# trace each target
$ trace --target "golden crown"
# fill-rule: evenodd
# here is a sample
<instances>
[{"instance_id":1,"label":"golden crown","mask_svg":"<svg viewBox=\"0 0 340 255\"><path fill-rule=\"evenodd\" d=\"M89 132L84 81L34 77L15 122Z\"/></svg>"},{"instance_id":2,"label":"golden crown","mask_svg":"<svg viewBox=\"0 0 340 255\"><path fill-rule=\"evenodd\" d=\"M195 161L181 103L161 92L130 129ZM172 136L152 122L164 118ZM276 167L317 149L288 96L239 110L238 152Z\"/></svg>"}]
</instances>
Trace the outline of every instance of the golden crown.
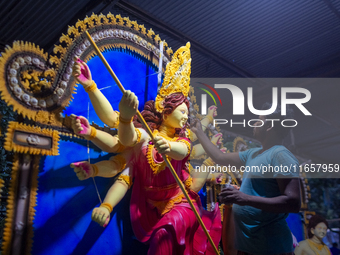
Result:
<instances>
[{"instance_id":1,"label":"golden crown","mask_svg":"<svg viewBox=\"0 0 340 255\"><path fill-rule=\"evenodd\" d=\"M163 104L165 97L171 94L175 93L180 92L187 98L189 91L191 68L191 62L190 45L190 41L184 46L180 47L175 53L170 63L167 64L163 84L159 91L155 101L155 107L158 112L162 112L164 108Z\"/></svg>"}]
</instances>

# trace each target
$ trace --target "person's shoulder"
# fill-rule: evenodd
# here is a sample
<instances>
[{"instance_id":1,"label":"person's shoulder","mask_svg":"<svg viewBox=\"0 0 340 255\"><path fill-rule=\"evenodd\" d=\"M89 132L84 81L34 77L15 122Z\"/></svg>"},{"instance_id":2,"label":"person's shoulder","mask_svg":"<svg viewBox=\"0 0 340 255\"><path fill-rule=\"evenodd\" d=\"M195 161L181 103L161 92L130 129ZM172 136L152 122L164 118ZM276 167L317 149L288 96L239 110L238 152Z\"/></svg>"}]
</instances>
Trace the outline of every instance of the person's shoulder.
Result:
<instances>
[{"instance_id":1,"label":"person's shoulder","mask_svg":"<svg viewBox=\"0 0 340 255\"><path fill-rule=\"evenodd\" d=\"M241 154L246 155L250 155L256 152L257 151L261 150L263 148L261 147L254 147L256 148L251 148L247 150L243 151L241 151L239 152L240 156Z\"/></svg>"},{"instance_id":2,"label":"person's shoulder","mask_svg":"<svg viewBox=\"0 0 340 255\"><path fill-rule=\"evenodd\" d=\"M284 146L282 145L277 145L273 147L272 148L272 152L274 156L289 156L295 160L298 161L297 159L291 151Z\"/></svg>"},{"instance_id":3,"label":"person's shoulder","mask_svg":"<svg viewBox=\"0 0 340 255\"><path fill-rule=\"evenodd\" d=\"M250 159L255 152L261 150L261 147L254 147L256 148L252 148L244 151L238 152L239 157L242 163L245 164L248 160L249 159Z\"/></svg>"},{"instance_id":4,"label":"person's shoulder","mask_svg":"<svg viewBox=\"0 0 340 255\"><path fill-rule=\"evenodd\" d=\"M243 152L251 153L255 153L253 152L259 151L263 148L261 147L253 147L255 148L251 148Z\"/></svg>"},{"instance_id":5,"label":"person's shoulder","mask_svg":"<svg viewBox=\"0 0 340 255\"><path fill-rule=\"evenodd\" d=\"M307 245L308 245L308 244L307 240L303 240L299 242L299 247L303 247Z\"/></svg>"},{"instance_id":6,"label":"person's shoulder","mask_svg":"<svg viewBox=\"0 0 340 255\"><path fill-rule=\"evenodd\" d=\"M307 240L303 240L299 242L299 246L296 247L296 250L300 250L303 251L307 249L308 251L309 247Z\"/></svg>"},{"instance_id":7,"label":"person's shoulder","mask_svg":"<svg viewBox=\"0 0 340 255\"><path fill-rule=\"evenodd\" d=\"M276 145L271 148L274 153L286 152L291 153L284 145Z\"/></svg>"}]
</instances>

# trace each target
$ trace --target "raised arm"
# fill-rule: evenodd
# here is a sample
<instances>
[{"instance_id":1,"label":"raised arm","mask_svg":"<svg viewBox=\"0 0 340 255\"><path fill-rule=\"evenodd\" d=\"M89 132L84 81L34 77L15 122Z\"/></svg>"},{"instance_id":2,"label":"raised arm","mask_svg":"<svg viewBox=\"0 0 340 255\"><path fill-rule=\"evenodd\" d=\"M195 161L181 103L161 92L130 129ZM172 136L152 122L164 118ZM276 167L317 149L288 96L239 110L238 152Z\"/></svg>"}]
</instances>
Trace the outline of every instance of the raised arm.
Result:
<instances>
[{"instance_id":1,"label":"raised arm","mask_svg":"<svg viewBox=\"0 0 340 255\"><path fill-rule=\"evenodd\" d=\"M134 115L136 115L138 108L138 99L136 95L132 92L128 90L127 90L123 96L120 102L119 107L120 111L118 131L118 136L122 144L126 146L132 146L137 143L138 137L138 132L136 132L135 128L132 122Z\"/></svg>"},{"instance_id":2,"label":"raised arm","mask_svg":"<svg viewBox=\"0 0 340 255\"><path fill-rule=\"evenodd\" d=\"M102 150L104 151L113 153L120 152L125 148L119 141L118 136L113 136L103 131L95 129L94 127L91 127L88 121L85 117L81 116L77 116L72 114L70 117L72 118L72 128L74 132L78 135L79 135L92 142Z\"/></svg>"},{"instance_id":3,"label":"raised arm","mask_svg":"<svg viewBox=\"0 0 340 255\"><path fill-rule=\"evenodd\" d=\"M73 75L78 83L80 83L88 94L95 111L98 116L104 123L110 127L117 128L118 118L118 112L114 111L111 105L107 99L97 87L92 78L91 73L86 63L79 59L75 58L74 60L75 62L73 68Z\"/></svg>"},{"instance_id":4,"label":"raised arm","mask_svg":"<svg viewBox=\"0 0 340 255\"><path fill-rule=\"evenodd\" d=\"M204 154L205 152L203 146L200 144L195 144L197 145L193 146L193 149L190 154L191 158L197 158ZM222 135L220 132L212 137L211 142L215 145L220 145L221 143Z\"/></svg>"},{"instance_id":5,"label":"raised arm","mask_svg":"<svg viewBox=\"0 0 340 255\"><path fill-rule=\"evenodd\" d=\"M215 163L222 165L227 166L230 164L231 166L235 166L237 168L241 167L243 165L239 157L239 153L233 152L235 153L224 153L219 150L209 139L202 129L201 125L199 121L196 121L191 129L196 135L203 147L205 151L212 159Z\"/></svg>"}]
</instances>

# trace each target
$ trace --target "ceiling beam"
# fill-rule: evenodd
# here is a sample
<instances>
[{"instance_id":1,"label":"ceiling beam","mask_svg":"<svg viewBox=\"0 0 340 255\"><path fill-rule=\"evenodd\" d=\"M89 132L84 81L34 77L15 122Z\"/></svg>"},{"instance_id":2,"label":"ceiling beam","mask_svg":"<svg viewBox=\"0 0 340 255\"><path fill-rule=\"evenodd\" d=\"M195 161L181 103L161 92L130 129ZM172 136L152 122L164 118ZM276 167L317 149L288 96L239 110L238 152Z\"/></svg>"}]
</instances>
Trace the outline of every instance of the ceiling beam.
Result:
<instances>
[{"instance_id":1,"label":"ceiling beam","mask_svg":"<svg viewBox=\"0 0 340 255\"><path fill-rule=\"evenodd\" d=\"M330 0L323 0L323 1L336 16L340 19L340 14L338 10L337 9Z\"/></svg>"},{"instance_id":2,"label":"ceiling beam","mask_svg":"<svg viewBox=\"0 0 340 255\"><path fill-rule=\"evenodd\" d=\"M256 76L246 70L224 58L218 53L213 51L209 48L203 45L194 39L182 32L178 30L166 23L160 20L156 17L148 13L136 6L126 2L127 1L121 1L116 4L117 6L125 11L146 22L149 23L152 28L156 28L169 36L175 38L184 43L188 42L189 40L191 44L191 48L203 55L211 59L220 65L230 70L234 73L242 77L254 77Z\"/></svg>"}]
</instances>

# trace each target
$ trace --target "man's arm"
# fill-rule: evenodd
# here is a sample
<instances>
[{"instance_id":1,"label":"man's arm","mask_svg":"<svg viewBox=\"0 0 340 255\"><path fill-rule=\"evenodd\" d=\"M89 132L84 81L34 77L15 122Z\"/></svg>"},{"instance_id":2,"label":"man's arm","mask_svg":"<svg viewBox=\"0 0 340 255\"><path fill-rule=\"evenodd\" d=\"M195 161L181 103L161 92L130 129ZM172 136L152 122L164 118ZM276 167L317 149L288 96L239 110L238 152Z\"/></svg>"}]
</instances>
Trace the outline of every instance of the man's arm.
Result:
<instances>
[{"instance_id":1,"label":"man's arm","mask_svg":"<svg viewBox=\"0 0 340 255\"><path fill-rule=\"evenodd\" d=\"M217 107L213 105L208 108L208 114L200 121L202 128L203 131L205 131L208 125L214 121L214 117L217 116ZM196 141L197 139L197 137L195 133L191 133L190 138L191 141Z\"/></svg>"},{"instance_id":2,"label":"man's arm","mask_svg":"<svg viewBox=\"0 0 340 255\"><path fill-rule=\"evenodd\" d=\"M248 195L244 193L237 190L228 188L224 190L220 193L221 201L225 203L233 203L241 205L246 205L250 206L266 211L278 213L295 213L299 212L301 204L300 193L300 184L298 178L287 179L289 178L280 178L276 180L278 185L281 192L280 196L268 198L264 197L254 196Z\"/></svg>"},{"instance_id":3,"label":"man's arm","mask_svg":"<svg viewBox=\"0 0 340 255\"><path fill-rule=\"evenodd\" d=\"M243 164L239 157L239 153L235 152L231 153L222 153L218 147L212 143L203 131L201 127L200 122L196 122L195 126L191 128L192 131L196 133L196 135L203 147L206 153L212 158L215 163L222 165L229 165L229 164L236 167L236 168L240 168Z\"/></svg>"}]
</instances>

